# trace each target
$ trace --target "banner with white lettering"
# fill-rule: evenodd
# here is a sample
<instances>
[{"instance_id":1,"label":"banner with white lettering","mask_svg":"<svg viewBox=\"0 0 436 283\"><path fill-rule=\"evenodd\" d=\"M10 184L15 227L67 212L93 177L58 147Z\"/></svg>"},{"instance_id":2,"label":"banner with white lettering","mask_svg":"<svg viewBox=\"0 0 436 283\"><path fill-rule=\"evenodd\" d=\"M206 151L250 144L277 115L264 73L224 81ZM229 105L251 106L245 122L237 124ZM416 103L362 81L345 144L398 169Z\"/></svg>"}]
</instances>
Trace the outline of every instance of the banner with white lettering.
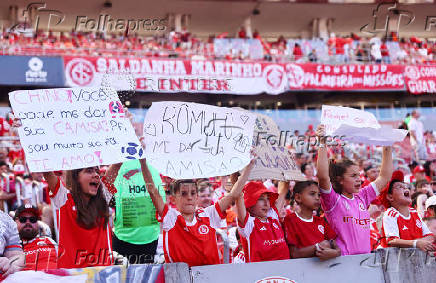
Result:
<instances>
[{"instance_id":1,"label":"banner with white lettering","mask_svg":"<svg viewBox=\"0 0 436 283\"><path fill-rule=\"evenodd\" d=\"M361 65L345 64L347 65L334 65L312 64L309 63L305 64L287 64L285 67L289 82L289 89L294 89L307 90L311 89L318 90L404 90L404 80L403 76L404 66L400 65L369 64Z\"/></svg>"},{"instance_id":2,"label":"banner with white lettering","mask_svg":"<svg viewBox=\"0 0 436 283\"><path fill-rule=\"evenodd\" d=\"M140 91L171 93L179 92L200 93L214 93L248 95L252 95L261 93L278 94L291 90L400 90L405 90L403 74L404 66L396 65L327 65L307 63L302 64L241 61L199 60L166 59L160 58L134 58L65 56L64 61L67 86L78 87L99 87L105 73L127 72L132 74L136 81L136 89ZM127 89L131 87L126 84L120 84L119 89Z\"/></svg>"},{"instance_id":3,"label":"banner with white lettering","mask_svg":"<svg viewBox=\"0 0 436 283\"><path fill-rule=\"evenodd\" d=\"M421 66L418 65L414 66L406 66L405 69L404 76L408 91L413 94L432 93L436 93L436 65Z\"/></svg>"},{"instance_id":4,"label":"banner with white lettering","mask_svg":"<svg viewBox=\"0 0 436 283\"><path fill-rule=\"evenodd\" d=\"M61 89L22 90L9 93L9 99L16 117L21 118L22 126L18 129L21 143L24 150L27 163L31 172L44 172L56 170L69 170L105 164L111 164L141 157L143 152L142 148L129 119L125 117L125 112L116 92L111 92L96 88L67 88Z\"/></svg>"},{"instance_id":5,"label":"banner with white lettering","mask_svg":"<svg viewBox=\"0 0 436 283\"><path fill-rule=\"evenodd\" d=\"M194 103L178 102L153 102L145 117L143 130L146 145L145 152L148 162L162 174L177 179L186 179L228 175L245 167L250 162L250 151L252 146L253 130L256 117L253 113L227 108Z\"/></svg>"},{"instance_id":6,"label":"banner with white lettering","mask_svg":"<svg viewBox=\"0 0 436 283\"><path fill-rule=\"evenodd\" d=\"M295 162L294 155L281 143L282 141L280 131L276 123L268 116L261 114L256 114L256 120L253 139L255 147L255 151L258 157L249 177L249 180L262 180L266 179L279 180L291 180L302 181L306 180Z\"/></svg>"}]
</instances>

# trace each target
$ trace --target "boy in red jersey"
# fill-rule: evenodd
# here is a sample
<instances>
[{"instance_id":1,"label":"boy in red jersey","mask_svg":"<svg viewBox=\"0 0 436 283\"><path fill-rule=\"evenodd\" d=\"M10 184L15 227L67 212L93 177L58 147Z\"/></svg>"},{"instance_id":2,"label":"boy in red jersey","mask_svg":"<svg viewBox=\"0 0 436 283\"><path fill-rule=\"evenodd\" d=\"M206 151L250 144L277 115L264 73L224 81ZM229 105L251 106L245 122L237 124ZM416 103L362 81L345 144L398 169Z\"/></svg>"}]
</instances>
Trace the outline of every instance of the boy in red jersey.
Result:
<instances>
[{"instance_id":1,"label":"boy in red jersey","mask_svg":"<svg viewBox=\"0 0 436 283\"><path fill-rule=\"evenodd\" d=\"M177 262L184 262L191 266L220 264L216 235L215 230L221 227L222 220L226 217L226 209L230 207L234 199L238 197L242 192L243 187L253 166L254 159L247 165L233 187L231 192L222 198L213 205L203 208L196 209L198 194L198 189L196 183L191 180L179 180L171 184L171 191L176 205L176 209L171 208L164 203L157 189L154 185L152 177L146 165L145 159L141 159L140 163L145 182L148 184L147 188L158 215L158 219L162 222L163 234L164 255L166 263Z\"/></svg>"},{"instance_id":2,"label":"boy in red jersey","mask_svg":"<svg viewBox=\"0 0 436 283\"><path fill-rule=\"evenodd\" d=\"M246 260L246 262L254 262L289 259L290 258L289 251L286 244L284 233L279 220L280 213L277 208L283 209L286 193L289 187L289 182L279 182L279 191L280 195L266 188L262 182L249 182L244 187L244 196L239 197L236 204L238 219L238 230L240 234Z\"/></svg>"},{"instance_id":3,"label":"boy in red jersey","mask_svg":"<svg viewBox=\"0 0 436 283\"><path fill-rule=\"evenodd\" d=\"M416 210L409 208L412 202L409 188L407 186L404 182L404 174L400 171L395 171L390 182L386 188L381 192L380 196L382 203L386 206L387 210L383 216L382 234L383 240L383 247L389 247L418 248L424 251L433 251L435 250L433 245L434 237L426 225L419 216Z\"/></svg>"},{"instance_id":4,"label":"boy in red jersey","mask_svg":"<svg viewBox=\"0 0 436 283\"><path fill-rule=\"evenodd\" d=\"M331 229L326 220L320 217L313 215L313 211L319 209L320 205L320 193L317 182L312 181L305 181L301 182L297 182L293 191L293 197L301 209L299 213L295 212L286 216L284 223L287 240L292 258L312 257L317 256L321 259L327 259L340 256L341 252L334 240L336 236L335 232Z\"/></svg>"}]
</instances>

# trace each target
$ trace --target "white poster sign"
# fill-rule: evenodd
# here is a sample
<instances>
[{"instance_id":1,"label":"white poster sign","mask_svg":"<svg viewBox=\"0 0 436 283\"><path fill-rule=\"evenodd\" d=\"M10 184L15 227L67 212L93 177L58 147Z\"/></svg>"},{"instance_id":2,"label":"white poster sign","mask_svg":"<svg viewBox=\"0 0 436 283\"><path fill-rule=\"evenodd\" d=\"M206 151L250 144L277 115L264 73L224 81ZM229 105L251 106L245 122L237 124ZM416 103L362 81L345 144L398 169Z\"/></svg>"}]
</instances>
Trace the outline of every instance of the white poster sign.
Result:
<instances>
[{"instance_id":1,"label":"white poster sign","mask_svg":"<svg viewBox=\"0 0 436 283\"><path fill-rule=\"evenodd\" d=\"M127 159L136 159L141 157L143 151L138 139L130 122L125 116L124 110L116 92L111 92L96 88L66 88L63 89L20 90L9 93L9 99L16 117L20 118L22 125L19 129L20 141L25 153L27 163L31 172L44 172L56 170L68 170L121 162Z\"/></svg>"},{"instance_id":2,"label":"white poster sign","mask_svg":"<svg viewBox=\"0 0 436 283\"><path fill-rule=\"evenodd\" d=\"M144 136L146 145L145 152L148 162L162 174L177 179L186 179L228 175L245 167L250 162L250 152L252 144L253 130L256 117L254 114L233 109L194 103L178 102L154 102L148 111L144 121Z\"/></svg>"},{"instance_id":3,"label":"white poster sign","mask_svg":"<svg viewBox=\"0 0 436 283\"><path fill-rule=\"evenodd\" d=\"M249 180L269 179L276 180L290 180L303 181L305 179L295 162L294 155L285 147L281 144L283 139L277 124L268 116L256 113L257 117L254 132L255 151L258 157L249 177Z\"/></svg>"},{"instance_id":4,"label":"white poster sign","mask_svg":"<svg viewBox=\"0 0 436 283\"><path fill-rule=\"evenodd\" d=\"M323 105L322 108L321 119L321 123L325 125L326 135L333 135L334 131L338 128L343 124L351 125L357 127L381 128L375 116L371 113L360 110L355 109L346 107L336 106Z\"/></svg>"}]
</instances>

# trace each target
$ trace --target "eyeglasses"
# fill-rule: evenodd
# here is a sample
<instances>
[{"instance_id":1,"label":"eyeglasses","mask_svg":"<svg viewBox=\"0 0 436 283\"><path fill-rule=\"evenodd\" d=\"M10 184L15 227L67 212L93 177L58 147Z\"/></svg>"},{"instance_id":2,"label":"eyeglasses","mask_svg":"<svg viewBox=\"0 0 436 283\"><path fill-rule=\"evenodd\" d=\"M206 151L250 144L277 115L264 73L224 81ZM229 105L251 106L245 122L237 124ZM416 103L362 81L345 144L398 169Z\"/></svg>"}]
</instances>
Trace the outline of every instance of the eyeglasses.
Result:
<instances>
[{"instance_id":1,"label":"eyeglasses","mask_svg":"<svg viewBox=\"0 0 436 283\"><path fill-rule=\"evenodd\" d=\"M33 216L31 217L19 217L20 224L21 223L26 223L27 219L28 220L32 223L36 223L38 219L36 218L38 217Z\"/></svg>"}]
</instances>

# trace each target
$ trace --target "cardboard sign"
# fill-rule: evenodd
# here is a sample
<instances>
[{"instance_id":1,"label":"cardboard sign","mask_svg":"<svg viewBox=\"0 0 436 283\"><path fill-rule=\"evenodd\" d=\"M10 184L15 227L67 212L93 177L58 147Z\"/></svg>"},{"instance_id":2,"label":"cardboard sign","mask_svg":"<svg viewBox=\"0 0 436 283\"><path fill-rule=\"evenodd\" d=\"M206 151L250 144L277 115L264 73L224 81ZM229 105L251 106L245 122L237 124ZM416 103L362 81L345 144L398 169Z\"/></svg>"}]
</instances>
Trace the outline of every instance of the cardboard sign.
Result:
<instances>
[{"instance_id":1,"label":"cardboard sign","mask_svg":"<svg viewBox=\"0 0 436 283\"><path fill-rule=\"evenodd\" d=\"M136 159L141 157L143 152L138 139L130 122L125 116L124 110L116 92L107 92L103 89L93 88L67 88L63 89L22 90L9 93L9 99L16 117L21 118L22 126L18 129L21 143L25 152L27 163L31 172L44 172L56 170L68 170L121 162L127 159Z\"/></svg>"},{"instance_id":2,"label":"cardboard sign","mask_svg":"<svg viewBox=\"0 0 436 283\"><path fill-rule=\"evenodd\" d=\"M144 123L144 135L146 146L146 153L147 161L162 174L177 179L186 179L228 175L245 167L250 162L250 153L252 142L254 123L256 118L254 114L228 108L193 103L179 102L154 102L148 111Z\"/></svg>"},{"instance_id":3,"label":"cardboard sign","mask_svg":"<svg viewBox=\"0 0 436 283\"><path fill-rule=\"evenodd\" d=\"M279 128L271 118L265 115L257 114L253 140L255 147L255 151L258 157L249 177L249 180L269 179L278 180L291 180L302 181L306 180L295 162L294 155L281 144L282 141Z\"/></svg>"}]
</instances>

